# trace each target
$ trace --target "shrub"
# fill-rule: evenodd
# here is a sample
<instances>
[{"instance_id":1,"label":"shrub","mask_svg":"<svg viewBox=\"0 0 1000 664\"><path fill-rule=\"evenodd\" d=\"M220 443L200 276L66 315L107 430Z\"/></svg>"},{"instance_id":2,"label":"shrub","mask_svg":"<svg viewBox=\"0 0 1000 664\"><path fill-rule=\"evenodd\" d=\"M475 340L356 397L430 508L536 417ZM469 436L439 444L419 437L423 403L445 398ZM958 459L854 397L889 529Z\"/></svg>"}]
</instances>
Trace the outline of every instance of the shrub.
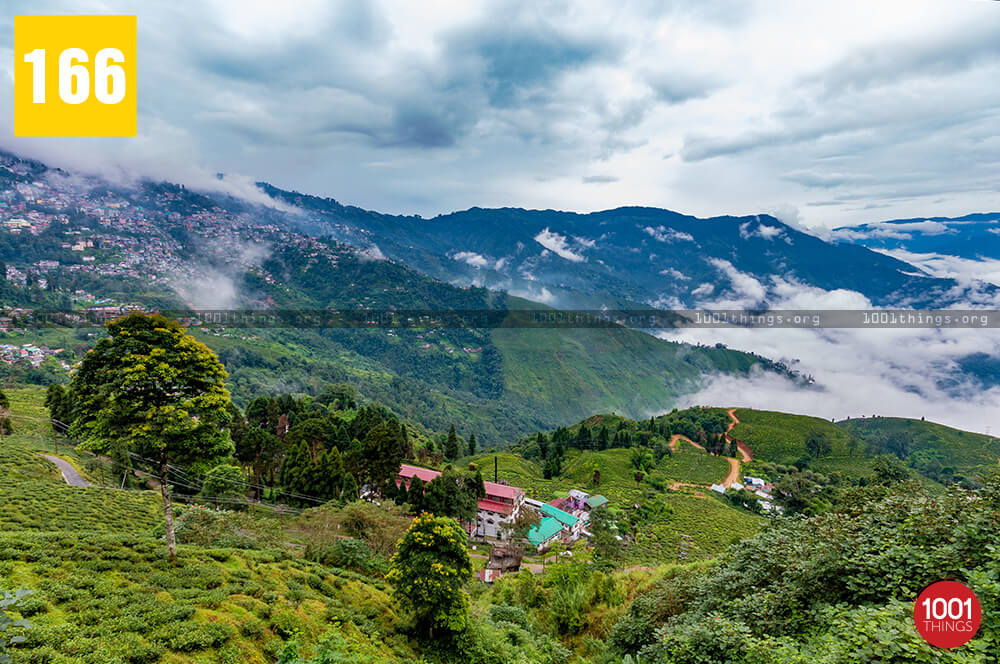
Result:
<instances>
[{"instance_id":1,"label":"shrub","mask_svg":"<svg viewBox=\"0 0 1000 664\"><path fill-rule=\"evenodd\" d=\"M331 545L307 546L305 554L306 559L326 565L348 569L367 574L384 574L386 567L385 562L377 558L365 542L355 539L340 539Z\"/></svg>"}]
</instances>

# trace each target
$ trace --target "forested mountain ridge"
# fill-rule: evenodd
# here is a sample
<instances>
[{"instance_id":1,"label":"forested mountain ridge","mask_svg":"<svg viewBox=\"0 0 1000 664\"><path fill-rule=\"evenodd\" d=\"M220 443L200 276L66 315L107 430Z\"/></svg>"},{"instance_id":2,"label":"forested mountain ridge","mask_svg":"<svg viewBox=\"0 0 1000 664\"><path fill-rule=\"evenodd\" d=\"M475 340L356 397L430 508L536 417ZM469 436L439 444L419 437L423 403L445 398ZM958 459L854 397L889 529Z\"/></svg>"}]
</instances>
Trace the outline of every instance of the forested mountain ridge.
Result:
<instances>
[{"instance_id":1,"label":"forested mountain ridge","mask_svg":"<svg viewBox=\"0 0 1000 664\"><path fill-rule=\"evenodd\" d=\"M779 302L789 287L855 290L879 306L942 307L962 300L960 284L949 278L934 278L916 266L848 242L829 241L801 231L769 215L723 216L703 219L659 208L624 207L585 214L547 210L473 208L431 218L386 215L340 204L337 200L282 190L265 183L258 184L266 194L304 211L303 217L289 219L310 231L377 248L381 252L433 276L458 283L504 288L566 306L599 308L595 301L614 307L630 302L666 308L694 308L698 303L738 302L747 307ZM758 281L761 288L744 290L745 277ZM984 283L977 287L993 293L996 287Z\"/></svg>"},{"instance_id":2,"label":"forested mountain ridge","mask_svg":"<svg viewBox=\"0 0 1000 664\"><path fill-rule=\"evenodd\" d=\"M7 278L0 283L0 301L8 307L113 311L131 304L183 314L187 309L332 310L373 313L408 309L451 312L547 308L502 292L441 282L384 256L368 247L302 233L303 213L219 195L206 195L160 181L121 186L49 169L43 164L3 154L0 158L0 192L11 227L0 231L0 254ZM755 367L793 376L784 366L749 353L666 342L625 328L561 329L470 328L358 329L292 326L252 329L206 322L191 328L224 358L234 399L243 406L260 391L314 393L328 382L351 382L367 398L378 401L435 432L462 421L488 445L501 445L538 428L553 427L599 410L615 410L634 416L669 409L681 395L698 390L706 375L723 372L744 375ZM96 332L33 329L17 338L62 351L65 366L80 357ZM56 381L60 363L48 363L45 374L16 364L0 366L16 380Z\"/></svg>"}]
</instances>

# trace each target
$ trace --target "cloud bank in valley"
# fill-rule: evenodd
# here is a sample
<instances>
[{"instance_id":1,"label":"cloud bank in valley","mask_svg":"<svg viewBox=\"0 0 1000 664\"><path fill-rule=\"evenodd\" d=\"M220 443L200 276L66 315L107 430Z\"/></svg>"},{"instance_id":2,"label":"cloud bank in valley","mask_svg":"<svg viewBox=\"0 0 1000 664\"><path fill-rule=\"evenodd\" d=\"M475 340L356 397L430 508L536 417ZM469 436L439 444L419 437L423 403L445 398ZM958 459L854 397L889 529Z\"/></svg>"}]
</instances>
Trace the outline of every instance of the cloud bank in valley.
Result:
<instances>
[{"instance_id":1,"label":"cloud bank in valley","mask_svg":"<svg viewBox=\"0 0 1000 664\"><path fill-rule=\"evenodd\" d=\"M676 341L707 344L724 343L732 348L753 351L786 364L805 375L813 375L817 384L807 390L780 376L759 372L748 378L721 376L710 378L702 390L683 398L683 405L708 404L784 411L837 419L877 415L927 419L965 430L999 433L1000 387L985 390L957 370L956 359L977 353L1000 355L1000 337L983 330L969 329L699 329L691 328L657 335ZM871 304L863 295L848 290L827 291L786 282L780 288L781 295L770 304L777 309L848 309L871 308ZM733 303L703 301L700 306L724 308Z\"/></svg>"}]
</instances>

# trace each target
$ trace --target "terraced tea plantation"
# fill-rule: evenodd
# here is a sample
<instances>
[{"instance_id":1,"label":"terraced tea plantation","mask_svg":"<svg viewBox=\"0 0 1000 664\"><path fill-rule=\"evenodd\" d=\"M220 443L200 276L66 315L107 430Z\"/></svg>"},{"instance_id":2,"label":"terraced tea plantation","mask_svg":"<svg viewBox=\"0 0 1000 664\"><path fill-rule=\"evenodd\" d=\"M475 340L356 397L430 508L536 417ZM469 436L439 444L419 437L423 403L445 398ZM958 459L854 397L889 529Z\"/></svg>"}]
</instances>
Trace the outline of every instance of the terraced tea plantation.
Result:
<instances>
[{"instance_id":1,"label":"terraced tea plantation","mask_svg":"<svg viewBox=\"0 0 1000 664\"><path fill-rule=\"evenodd\" d=\"M181 546L177 565L167 563L162 535L162 506L158 492L67 486L56 466L37 453L56 451L44 419L41 390L10 390L15 433L0 442L0 590L31 589L20 611L34 626L24 633L28 640L14 650L14 663L104 664L169 662L242 664L276 662L289 638L297 635L303 644L301 655L308 655L322 635L347 663L411 661L413 656L402 636L386 638L396 617L384 583L352 572L315 564L297 557L288 549L244 550ZM86 457L61 444L58 455L83 472Z\"/></svg>"},{"instance_id":2,"label":"terraced tea plantation","mask_svg":"<svg viewBox=\"0 0 1000 664\"><path fill-rule=\"evenodd\" d=\"M333 626L343 646L343 662L398 661L412 657L404 643L384 638L396 616L384 586L362 576L300 560L281 550L251 551L181 547L177 566L166 563L162 542L152 537L68 532L58 533L0 533L0 574L6 587L34 588L22 610L34 627L26 632L28 641L17 648L14 661L102 664L169 662L211 662L261 664L278 660L288 638L299 635L304 643L314 643Z\"/></svg>"}]
</instances>

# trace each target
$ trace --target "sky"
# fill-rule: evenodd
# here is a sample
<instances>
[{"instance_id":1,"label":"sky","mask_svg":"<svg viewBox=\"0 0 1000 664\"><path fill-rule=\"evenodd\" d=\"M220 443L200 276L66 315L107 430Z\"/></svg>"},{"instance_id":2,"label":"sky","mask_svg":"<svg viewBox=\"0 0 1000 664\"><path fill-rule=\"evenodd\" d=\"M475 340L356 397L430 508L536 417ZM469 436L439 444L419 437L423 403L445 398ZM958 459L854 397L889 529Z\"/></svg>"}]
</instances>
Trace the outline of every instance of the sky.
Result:
<instances>
[{"instance_id":1,"label":"sky","mask_svg":"<svg viewBox=\"0 0 1000 664\"><path fill-rule=\"evenodd\" d=\"M819 228L887 219L1000 211L1000 3L974 0L801 2L796 0L556 2L341 2L246 0L146 2L13 0L0 20L0 146L62 166L128 177L152 176L196 186L243 188L258 179L382 212L430 215L476 206L511 206L589 211L627 205L650 205L702 216L770 212L784 221ZM13 16L18 13L138 14L139 137L119 139L14 139L13 134ZM227 173L224 186L213 175Z\"/></svg>"}]
</instances>

